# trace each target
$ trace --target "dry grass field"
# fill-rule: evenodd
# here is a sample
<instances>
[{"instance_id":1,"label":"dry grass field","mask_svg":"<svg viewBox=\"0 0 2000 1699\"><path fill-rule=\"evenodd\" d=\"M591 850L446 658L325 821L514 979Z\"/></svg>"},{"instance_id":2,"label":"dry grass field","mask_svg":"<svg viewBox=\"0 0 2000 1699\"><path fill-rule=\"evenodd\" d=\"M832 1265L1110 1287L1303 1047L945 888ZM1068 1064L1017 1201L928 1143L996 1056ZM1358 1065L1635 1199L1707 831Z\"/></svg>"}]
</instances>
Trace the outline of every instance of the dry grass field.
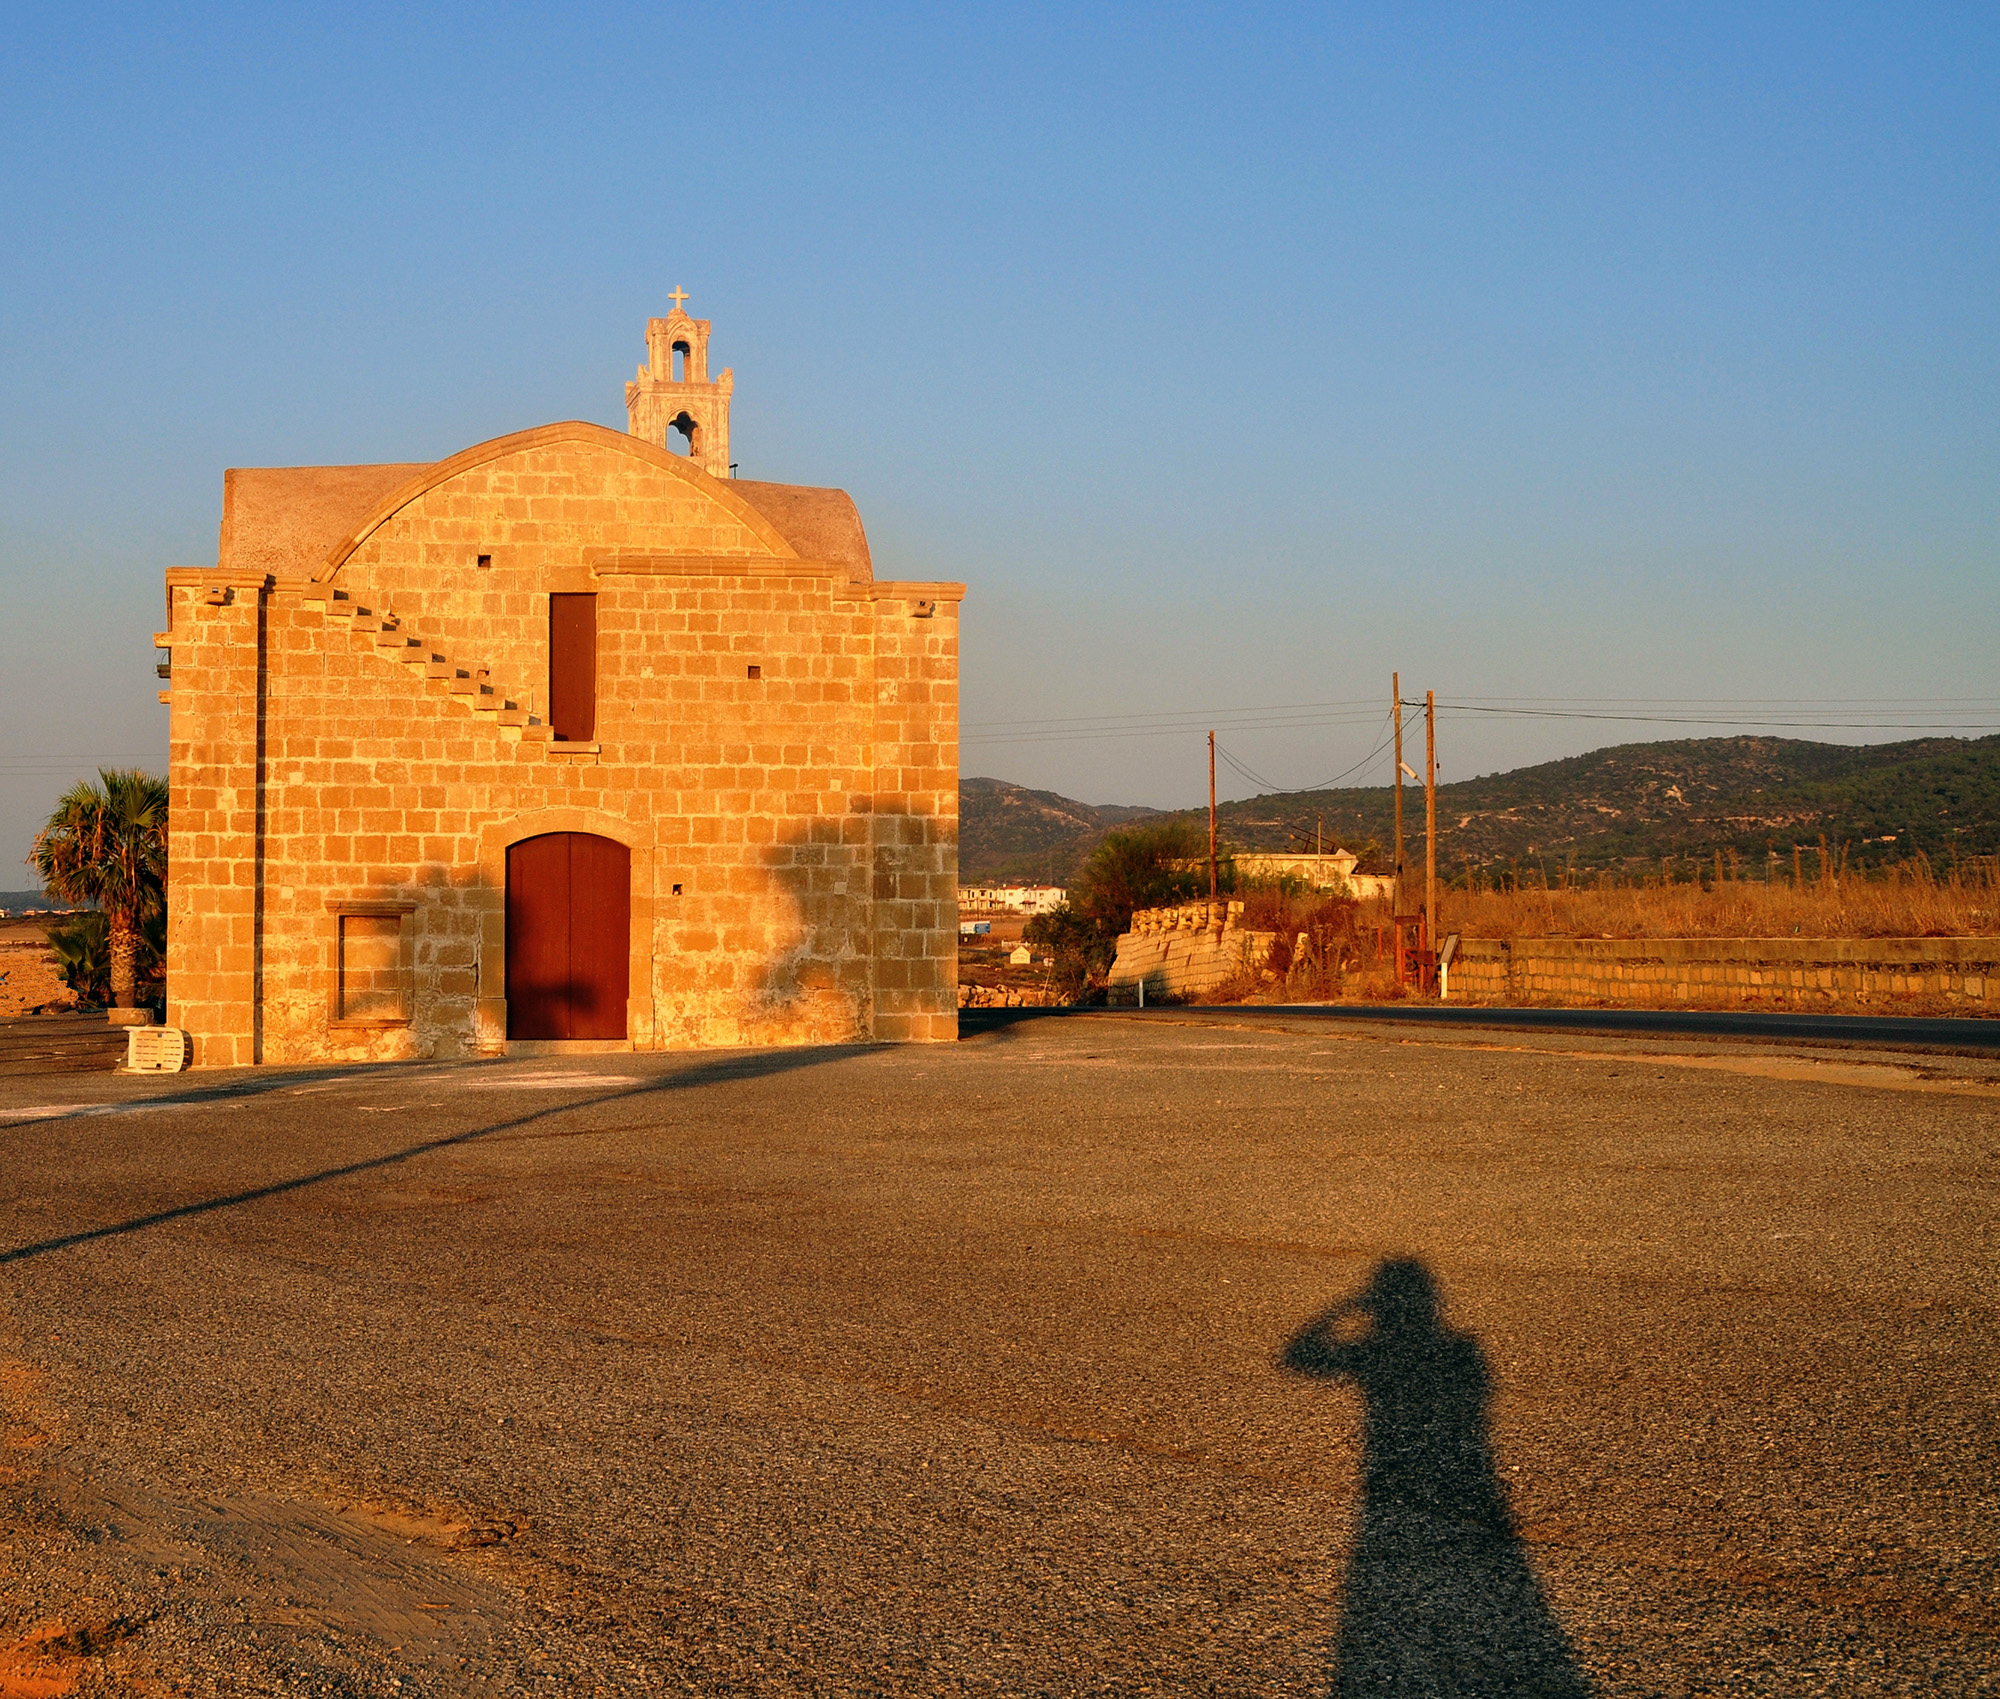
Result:
<instances>
[{"instance_id":1,"label":"dry grass field","mask_svg":"<svg viewBox=\"0 0 2000 1699\"><path fill-rule=\"evenodd\" d=\"M1921 861L1872 873L1868 878L1842 873L1831 859L1823 871L1808 864L1799 882L1731 878L1729 865L1702 868L1706 880L1666 874L1647 883L1529 884L1470 890L1440 887L1438 931L1471 939L1846 939L1992 936L2000 933L2000 864L1989 858L1937 874ZM1264 971L1246 971L1198 999L1213 1003L1306 1001L1391 1002L1411 994L1396 984L1391 959L1380 946L1393 914L1388 900L1349 905L1276 889L1246 892L1245 928L1277 932L1279 941ZM1967 1013L1948 999L1899 999L1900 1013ZM1846 1008L1847 998L1815 994L1814 1008ZM1421 877L1413 882L1410 907L1421 906ZM1854 1010L1881 1009L1864 998L1853 1001Z\"/></svg>"},{"instance_id":2,"label":"dry grass field","mask_svg":"<svg viewBox=\"0 0 2000 1699\"><path fill-rule=\"evenodd\" d=\"M48 949L45 924L39 919L0 921L0 1018L19 1016L40 1009L74 1009L77 1001L65 984Z\"/></svg>"},{"instance_id":3,"label":"dry grass field","mask_svg":"<svg viewBox=\"0 0 2000 1699\"><path fill-rule=\"evenodd\" d=\"M1845 938L1981 936L2000 931L2000 863L1988 859L1936 875L1925 863L1905 864L1868 877L1843 876L1830 867L1817 877L1768 883L1724 876L1703 882L1661 880L1643 885L1534 886L1468 891L1462 887L1439 891L1439 933L1479 938L1566 936L1582 937ZM1386 904L1378 917L1364 908L1361 925L1387 923Z\"/></svg>"}]
</instances>

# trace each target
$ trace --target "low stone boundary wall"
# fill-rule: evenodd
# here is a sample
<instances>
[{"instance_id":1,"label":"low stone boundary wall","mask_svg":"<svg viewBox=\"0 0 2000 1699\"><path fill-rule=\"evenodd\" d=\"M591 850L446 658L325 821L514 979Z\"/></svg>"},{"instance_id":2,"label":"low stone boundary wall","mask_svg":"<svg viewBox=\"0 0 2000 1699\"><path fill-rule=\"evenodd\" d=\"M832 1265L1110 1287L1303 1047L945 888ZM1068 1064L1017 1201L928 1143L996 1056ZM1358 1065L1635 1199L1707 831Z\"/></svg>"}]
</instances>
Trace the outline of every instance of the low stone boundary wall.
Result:
<instances>
[{"instance_id":1,"label":"low stone boundary wall","mask_svg":"<svg viewBox=\"0 0 2000 1699\"><path fill-rule=\"evenodd\" d=\"M958 989L958 1007L965 1008L1057 1007L1063 1005L1062 994L1052 991L961 983Z\"/></svg>"},{"instance_id":2,"label":"low stone boundary wall","mask_svg":"<svg viewBox=\"0 0 2000 1699\"><path fill-rule=\"evenodd\" d=\"M1808 1003L1843 998L1886 1002L1915 996L2000 1008L2000 937L1836 939L1462 939L1449 969L1449 996L1511 1003L1555 999L1665 1006L1684 1003Z\"/></svg>"}]
</instances>

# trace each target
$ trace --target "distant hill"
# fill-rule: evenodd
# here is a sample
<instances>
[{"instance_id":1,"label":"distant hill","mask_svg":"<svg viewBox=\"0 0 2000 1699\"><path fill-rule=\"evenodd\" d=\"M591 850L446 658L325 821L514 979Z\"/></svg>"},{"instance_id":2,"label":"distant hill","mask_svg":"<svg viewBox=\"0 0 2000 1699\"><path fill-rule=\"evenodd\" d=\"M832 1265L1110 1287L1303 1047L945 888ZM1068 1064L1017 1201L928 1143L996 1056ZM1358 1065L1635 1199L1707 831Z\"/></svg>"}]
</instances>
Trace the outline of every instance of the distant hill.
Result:
<instances>
[{"instance_id":1,"label":"distant hill","mask_svg":"<svg viewBox=\"0 0 2000 1699\"><path fill-rule=\"evenodd\" d=\"M1954 856L2000 854L2000 736L1972 740L1937 738L1859 747L1750 736L1634 744L1439 787L1440 870L1569 864L1584 869L1656 863L1662 858L1733 853L1754 867L1773 849L1788 863L1793 843L1847 845L1851 865L1900 860L1918 850L1940 865ZM1247 849L1308 848L1322 819L1329 843L1390 845L1393 834L1393 793L1389 787L1270 794L1225 805L1217 812L1230 844ZM1050 805L1036 820L1033 844L1009 836L1033 811L995 806L989 793L980 802L982 865L1003 866L1026 851L1073 866L1108 826L1158 811L1108 810L987 780L971 780L961 790L983 787ZM1418 785L1405 787L1405 846L1413 863L1423 856L1423 792Z\"/></svg>"},{"instance_id":2,"label":"distant hill","mask_svg":"<svg viewBox=\"0 0 2000 1699\"><path fill-rule=\"evenodd\" d=\"M1107 828L1158 815L1161 811L1141 807L1086 804L1053 792L1031 790L993 778L970 778L960 783L960 876L962 881L1001 880L1062 884Z\"/></svg>"}]
</instances>

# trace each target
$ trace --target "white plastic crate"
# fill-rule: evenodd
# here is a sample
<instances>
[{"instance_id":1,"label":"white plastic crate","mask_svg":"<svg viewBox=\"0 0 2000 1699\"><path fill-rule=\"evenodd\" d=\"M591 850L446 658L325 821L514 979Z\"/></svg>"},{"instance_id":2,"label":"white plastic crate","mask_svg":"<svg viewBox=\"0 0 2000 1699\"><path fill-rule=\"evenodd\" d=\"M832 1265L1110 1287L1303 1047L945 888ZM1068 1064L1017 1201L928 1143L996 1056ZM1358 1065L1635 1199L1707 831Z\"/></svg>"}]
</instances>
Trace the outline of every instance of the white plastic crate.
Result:
<instances>
[{"instance_id":1,"label":"white plastic crate","mask_svg":"<svg viewBox=\"0 0 2000 1699\"><path fill-rule=\"evenodd\" d=\"M187 1068L189 1056L188 1034L179 1029L156 1027L136 1027L128 1029L128 1053L126 1066L129 1071L176 1072Z\"/></svg>"}]
</instances>

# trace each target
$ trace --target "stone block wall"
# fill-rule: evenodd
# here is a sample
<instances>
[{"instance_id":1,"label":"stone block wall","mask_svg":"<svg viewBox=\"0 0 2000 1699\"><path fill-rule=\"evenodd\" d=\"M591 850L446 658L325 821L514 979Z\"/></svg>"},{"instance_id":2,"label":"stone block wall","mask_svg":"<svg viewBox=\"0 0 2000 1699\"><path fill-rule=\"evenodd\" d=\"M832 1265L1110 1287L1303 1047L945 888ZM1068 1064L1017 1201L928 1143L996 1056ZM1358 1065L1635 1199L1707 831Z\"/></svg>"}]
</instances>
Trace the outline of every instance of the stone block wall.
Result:
<instances>
[{"instance_id":1,"label":"stone block wall","mask_svg":"<svg viewBox=\"0 0 2000 1699\"><path fill-rule=\"evenodd\" d=\"M1990 1008L2000 1003L2000 938L1816 939L1622 939L1463 940L1449 971L1450 998L1503 1003L1574 1001L1656 1007L1693 1004L1799 1006L1840 998L1893 1003L1897 998L1926 997Z\"/></svg>"},{"instance_id":2,"label":"stone block wall","mask_svg":"<svg viewBox=\"0 0 2000 1699\"><path fill-rule=\"evenodd\" d=\"M173 653L175 684L169 730L170 879L168 883L169 1021L210 1034L206 1059L215 1066L247 1065L256 1055L258 984L257 940L261 892L256 866L262 826L261 748L264 725L264 575L232 580L220 573L172 572L168 575L169 624L186 636Z\"/></svg>"},{"instance_id":3,"label":"stone block wall","mask_svg":"<svg viewBox=\"0 0 2000 1699\"><path fill-rule=\"evenodd\" d=\"M490 1053L505 1044L506 847L546 831L592 832L626 845L632 860L629 1040L636 1048L946 1038L956 1035L957 605L962 586L858 581L846 567L802 559L723 483L593 427L550 428L428 470L434 481L363 534L337 569L293 576L180 568L169 574L173 839L169 887L168 1022L193 1034L197 1066ZM590 744L556 743L546 723L547 594L564 588L597 594L597 726ZM412 982L408 1019L343 1012L339 971L342 916L397 933Z\"/></svg>"},{"instance_id":4,"label":"stone block wall","mask_svg":"<svg viewBox=\"0 0 2000 1699\"><path fill-rule=\"evenodd\" d=\"M550 593L601 593L600 567L635 577L697 565L713 570L715 556L761 561L793 556L772 523L729 488L728 480L663 476L658 464L634 459L614 432L590 440L562 427L544 427L510 439L510 451L490 459L474 449L428 470L435 482L370 527L330 580L358 603L394 612L447 653L489 669L493 682L531 713L544 713ZM754 651L752 609L730 606L717 599L678 607L676 633L705 639L709 665L735 650Z\"/></svg>"},{"instance_id":5,"label":"stone block wall","mask_svg":"<svg viewBox=\"0 0 2000 1699\"><path fill-rule=\"evenodd\" d=\"M956 606L922 599L898 604L893 615L877 615L872 624L874 722L872 820L873 961L876 1035L884 1039L947 1040L955 1037L957 1000L958 652Z\"/></svg>"}]
</instances>

